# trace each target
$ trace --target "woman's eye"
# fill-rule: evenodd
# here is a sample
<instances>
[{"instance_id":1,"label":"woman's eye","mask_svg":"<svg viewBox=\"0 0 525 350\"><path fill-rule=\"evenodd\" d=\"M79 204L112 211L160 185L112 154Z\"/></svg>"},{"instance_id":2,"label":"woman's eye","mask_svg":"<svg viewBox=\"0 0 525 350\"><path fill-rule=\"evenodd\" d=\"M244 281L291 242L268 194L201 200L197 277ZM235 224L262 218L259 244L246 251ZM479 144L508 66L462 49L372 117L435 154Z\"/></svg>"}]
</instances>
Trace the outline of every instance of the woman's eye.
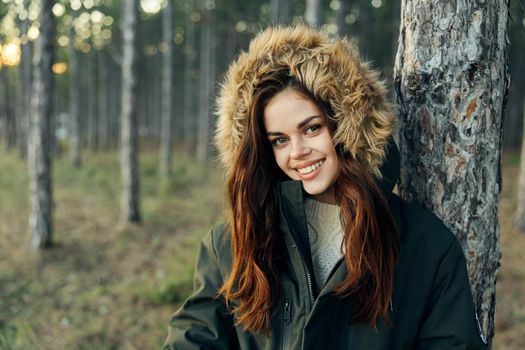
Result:
<instances>
[{"instance_id":1,"label":"woman's eye","mask_svg":"<svg viewBox=\"0 0 525 350\"><path fill-rule=\"evenodd\" d=\"M284 145L283 144L287 142L286 138L282 137L281 137L271 140L271 143L276 146Z\"/></svg>"},{"instance_id":2,"label":"woman's eye","mask_svg":"<svg viewBox=\"0 0 525 350\"><path fill-rule=\"evenodd\" d=\"M321 125L315 124L317 125L313 125L306 128L306 132L307 134L312 133L320 129L321 127Z\"/></svg>"}]
</instances>

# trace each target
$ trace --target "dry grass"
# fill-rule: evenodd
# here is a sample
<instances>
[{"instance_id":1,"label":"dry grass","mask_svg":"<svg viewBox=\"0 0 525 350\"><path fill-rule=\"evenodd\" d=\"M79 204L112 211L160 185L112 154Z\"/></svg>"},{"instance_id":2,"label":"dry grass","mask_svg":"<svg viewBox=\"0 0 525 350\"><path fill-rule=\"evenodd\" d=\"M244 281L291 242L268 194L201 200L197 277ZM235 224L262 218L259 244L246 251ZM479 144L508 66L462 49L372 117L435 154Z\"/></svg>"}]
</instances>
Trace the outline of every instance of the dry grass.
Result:
<instances>
[{"instance_id":1,"label":"dry grass","mask_svg":"<svg viewBox=\"0 0 525 350\"><path fill-rule=\"evenodd\" d=\"M0 349L142 349L159 348L167 334L167 324L178 303L186 297L192 288L192 274L198 241L221 217L219 178L212 167L193 164L182 157L175 159L174 177L158 187L155 154L145 155L142 160L142 205L144 220L141 225L119 225L119 173L118 162L114 154L103 154L95 156L88 156L82 169L73 169L66 160L57 160L55 171L55 247L36 253L28 252L27 215L27 183L25 165L12 154L0 158L0 299Z\"/></svg>"},{"instance_id":2,"label":"dry grass","mask_svg":"<svg viewBox=\"0 0 525 350\"><path fill-rule=\"evenodd\" d=\"M499 214L500 224L502 257L500 270L498 275L496 297L496 329L494 341L494 350L510 350L525 349L525 271L524 267L525 259L525 233L521 233L512 227L512 216L516 206L516 190L519 166L519 154L506 154L504 158L503 177L503 188L500 197Z\"/></svg>"},{"instance_id":3,"label":"dry grass","mask_svg":"<svg viewBox=\"0 0 525 350\"><path fill-rule=\"evenodd\" d=\"M176 158L174 176L162 185L158 186L155 153L142 156L142 203L144 222L140 225L119 225L118 194L120 190L118 162L114 154L87 155L82 169L74 169L64 160L57 160L55 168L55 247L38 253L28 252L27 217L27 183L25 164L13 154L0 156L0 349L159 349L167 333L167 324L171 314L191 290L193 265L198 241L207 230L222 219L218 172L212 166L200 166L180 157ZM514 190L517 168L516 156L511 154L505 162L503 192L501 196L501 240L503 255L498 282L495 349L525 349L525 272L523 268L525 245L525 235L512 230L510 216L515 207Z\"/></svg>"}]
</instances>

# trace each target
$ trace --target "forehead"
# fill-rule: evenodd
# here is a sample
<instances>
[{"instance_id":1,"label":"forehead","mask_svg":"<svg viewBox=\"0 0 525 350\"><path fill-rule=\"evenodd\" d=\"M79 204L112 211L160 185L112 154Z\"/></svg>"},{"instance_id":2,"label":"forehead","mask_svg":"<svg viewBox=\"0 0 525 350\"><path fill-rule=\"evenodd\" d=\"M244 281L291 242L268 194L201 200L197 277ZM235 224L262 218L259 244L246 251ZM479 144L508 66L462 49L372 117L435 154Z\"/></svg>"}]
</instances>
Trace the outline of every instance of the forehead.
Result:
<instances>
[{"instance_id":1,"label":"forehead","mask_svg":"<svg viewBox=\"0 0 525 350\"><path fill-rule=\"evenodd\" d=\"M286 89L276 95L270 99L263 111L264 124L267 131L281 131L289 129L295 129L299 123L308 118L314 116L318 116L323 117L323 113L313 101L303 95L292 89Z\"/></svg>"}]
</instances>

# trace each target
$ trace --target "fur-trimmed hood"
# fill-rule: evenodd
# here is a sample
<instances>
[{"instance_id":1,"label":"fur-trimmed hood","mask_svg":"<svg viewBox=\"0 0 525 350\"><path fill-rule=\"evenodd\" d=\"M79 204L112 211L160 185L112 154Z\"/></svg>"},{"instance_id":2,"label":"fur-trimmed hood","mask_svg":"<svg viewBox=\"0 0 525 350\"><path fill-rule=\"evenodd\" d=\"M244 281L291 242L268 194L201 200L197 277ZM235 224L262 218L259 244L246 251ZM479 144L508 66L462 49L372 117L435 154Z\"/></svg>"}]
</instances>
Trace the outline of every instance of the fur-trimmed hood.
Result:
<instances>
[{"instance_id":1,"label":"fur-trimmed hood","mask_svg":"<svg viewBox=\"0 0 525 350\"><path fill-rule=\"evenodd\" d=\"M329 117L334 120L337 126L333 136L335 145L340 145L356 159L368 165L370 172L377 176L381 177L380 167L385 156L386 147L394 129L394 116L390 105L387 100L385 86L379 79L379 74L369 68L368 64L361 59L356 48L345 39L331 39L314 29L301 25L289 27L274 27L266 29L253 39L247 52L242 52L231 65L221 86L217 103L218 122L215 139L222 163L229 171L233 165L245 127L247 115L253 99L254 89L263 77L276 70L288 69L290 75L299 81L318 98L330 104L334 115Z\"/></svg>"}]
</instances>

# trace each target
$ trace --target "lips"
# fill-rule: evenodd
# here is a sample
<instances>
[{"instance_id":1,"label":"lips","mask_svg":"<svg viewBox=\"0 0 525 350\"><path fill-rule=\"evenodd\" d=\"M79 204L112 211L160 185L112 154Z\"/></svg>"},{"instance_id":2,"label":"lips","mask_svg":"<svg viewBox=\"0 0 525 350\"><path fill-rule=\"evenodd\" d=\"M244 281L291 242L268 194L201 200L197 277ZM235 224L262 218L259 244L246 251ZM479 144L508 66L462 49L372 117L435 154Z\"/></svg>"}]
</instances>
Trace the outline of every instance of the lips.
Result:
<instances>
[{"instance_id":1,"label":"lips","mask_svg":"<svg viewBox=\"0 0 525 350\"><path fill-rule=\"evenodd\" d=\"M298 175L302 180L308 180L312 179L317 176L318 173L320 172L325 161L325 158L314 163L312 163L308 165L300 167L297 167L294 169Z\"/></svg>"}]
</instances>

